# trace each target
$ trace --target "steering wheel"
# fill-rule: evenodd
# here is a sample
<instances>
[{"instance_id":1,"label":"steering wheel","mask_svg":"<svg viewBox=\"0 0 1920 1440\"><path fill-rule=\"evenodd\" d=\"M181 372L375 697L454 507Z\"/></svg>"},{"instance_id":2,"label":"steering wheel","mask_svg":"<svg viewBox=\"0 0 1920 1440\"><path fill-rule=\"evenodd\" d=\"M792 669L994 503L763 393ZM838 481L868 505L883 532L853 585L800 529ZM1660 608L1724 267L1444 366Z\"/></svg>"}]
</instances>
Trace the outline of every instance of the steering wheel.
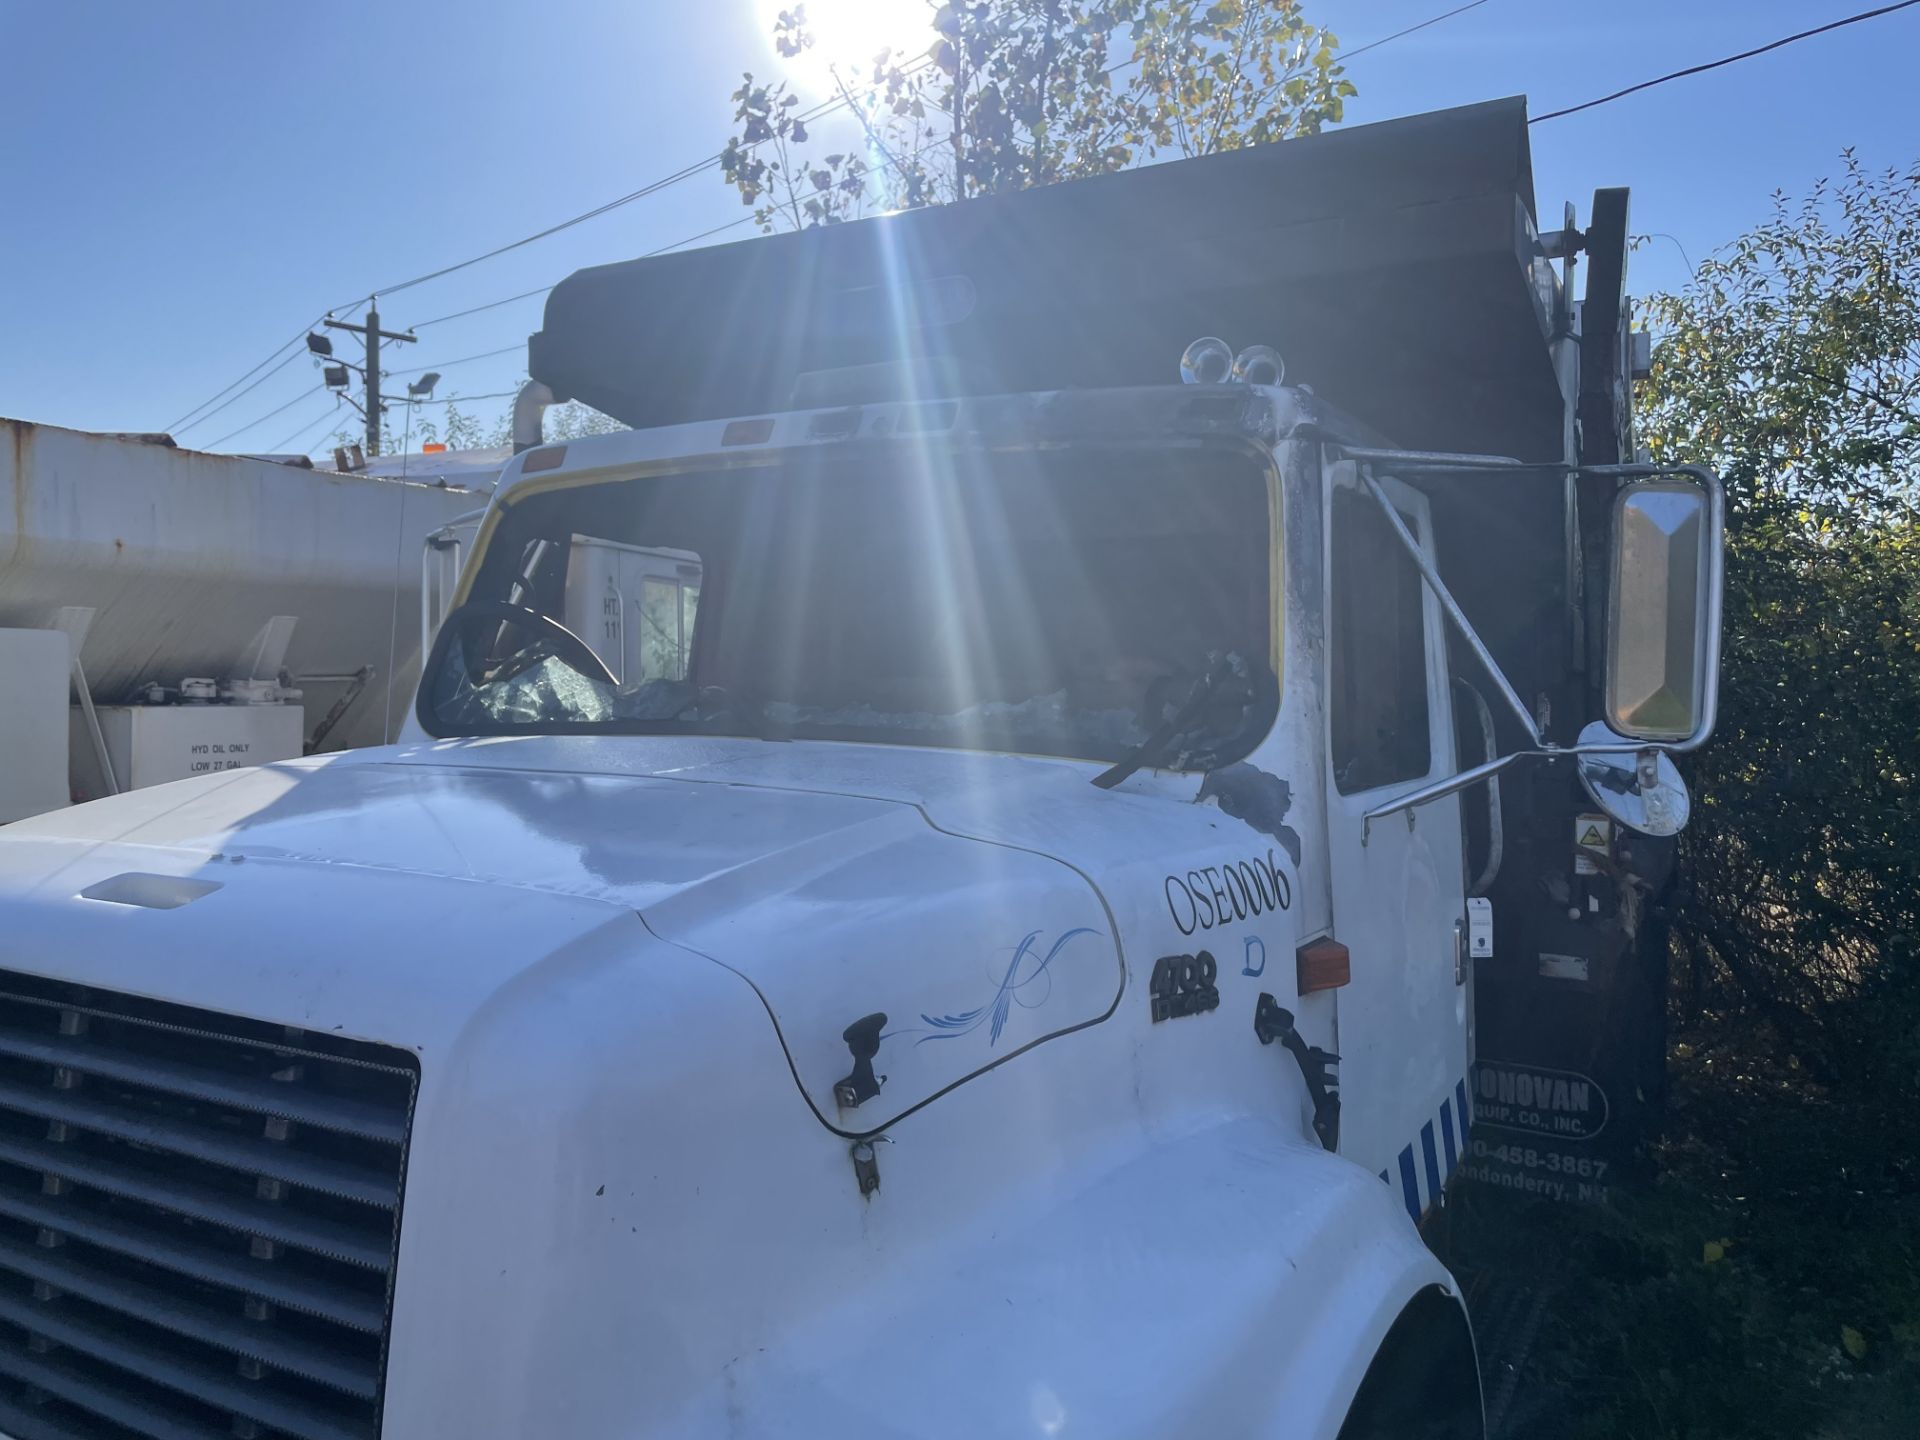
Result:
<instances>
[{"instance_id":1,"label":"steering wheel","mask_svg":"<svg viewBox=\"0 0 1920 1440\"><path fill-rule=\"evenodd\" d=\"M618 681L597 653L582 639L557 620L532 608L507 602L473 602L461 607L454 619L463 629L471 623L489 621L531 629L548 642L551 656L587 678L610 687L617 687ZM534 653L534 640L530 640L502 660L493 682L500 683L516 677L544 657Z\"/></svg>"}]
</instances>

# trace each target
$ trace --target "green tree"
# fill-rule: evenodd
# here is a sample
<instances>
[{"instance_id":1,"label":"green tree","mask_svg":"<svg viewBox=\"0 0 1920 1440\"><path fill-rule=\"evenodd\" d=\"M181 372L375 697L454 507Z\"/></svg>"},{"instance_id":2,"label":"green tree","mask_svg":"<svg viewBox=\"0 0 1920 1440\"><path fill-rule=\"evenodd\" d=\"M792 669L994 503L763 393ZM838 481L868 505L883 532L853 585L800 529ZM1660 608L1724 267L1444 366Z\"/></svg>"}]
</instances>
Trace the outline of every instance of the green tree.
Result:
<instances>
[{"instance_id":1,"label":"green tree","mask_svg":"<svg viewBox=\"0 0 1920 1440\"><path fill-rule=\"evenodd\" d=\"M1642 433L1658 460L1710 463L1725 479L1729 496L1727 626L1721 728L1695 770L1701 800L1685 838L1686 882L1675 920L1701 977L1726 981L1772 1020L1807 1061L1834 1075L1920 1081L1920 685L1920 540L1914 507L1920 476L1920 168L1870 174L1849 153L1841 177L1796 203L1778 195L1770 219L1702 264L1683 292L1653 298L1646 315L1659 341L1639 398Z\"/></svg>"},{"instance_id":2,"label":"green tree","mask_svg":"<svg viewBox=\"0 0 1920 1440\"><path fill-rule=\"evenodd\" d=\"M1167 152L1193 156L1315 132L1341 118L1345 99L1356 93L1338 62L1338 39L1305 18L1296 0L977 0L973 3L928 3L930 46L920 55L885 53L848 69L840 95L860 123L865 150L810 155L810 126L787 82L762 83L749 73L733 96L737 129L722 154L722 174L767 231L852 219L870 207L914 208L1117 170ZM813 48L803 5L779 15L774 40L783 57Z\"/></svg>"}]
</instances>

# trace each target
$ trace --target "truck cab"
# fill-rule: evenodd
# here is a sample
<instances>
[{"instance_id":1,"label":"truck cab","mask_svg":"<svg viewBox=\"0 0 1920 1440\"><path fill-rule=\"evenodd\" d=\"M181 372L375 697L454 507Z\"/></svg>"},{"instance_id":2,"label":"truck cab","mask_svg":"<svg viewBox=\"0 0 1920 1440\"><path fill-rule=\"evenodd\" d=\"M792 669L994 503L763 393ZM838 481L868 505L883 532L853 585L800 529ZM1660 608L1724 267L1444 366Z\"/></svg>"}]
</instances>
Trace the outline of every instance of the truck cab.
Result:
<instances>
[{"instance_id":1,"label":"truck cab","mask_svg":"<svg viewBox=\"0 0 1920 1440\"><path fill-rule=\"evenodd\" d=\"M504 471L434 641L401 743L164 786L0 831L0 1430L27 1435L1047 1435L1478 1436L1482 1417L1471 1333L1456 1285L1418 1235L1473 1143L1478 974L1495 947L1486 907L1518 791L1558 825L1573 785L1657 833L1682 803L1667 759L1711 730L1719 500L1713 477L1566 455L1579 378L1543 326L1538 236L1515 222L1513 178L1456 196L1455 222L1507 205L1504 232L1470 230L1446 305L1477 304L1488 331L1525 319L1522 376L1429 376L1546 453L1393 448L1383 427L1284 373L1358 374L1347 351L1231 348L1211 335L1236 309L1258 345L1280 284L1217 237L1188 257L1235 306L1142 281L1132 316L1107 309L1134 242L1074 250L1116 214L1168 214L1143 185L1227 195L1253 175L1338 213L1353 156L1392 160L1372 199L1423 205L1422 146L1512 169L1511 105L1290 155L1270 176L1236 157L1078 187L727 249L691 290L683 264L588 272L556 290L531 351L535 378L635 423L633 432L526 449ZM1575 667L1571 577L1591 567L1612 608ZM1605 705L1599 730L1546 715L1548 690ZM1378 258L1354 273L1380 304L1408 277ZM1480 631L1543 573L1557 577L1489 640ZM1097 271L1035 310L1077 252ZM1448 409L1425 396L1404 413L1423 438ZM698 317L672 304L736 317L703 352ZM1410 361L1362 335L1384 376ZM741 307L786 294L756 328Z\"/></svg>"}]
</instances>

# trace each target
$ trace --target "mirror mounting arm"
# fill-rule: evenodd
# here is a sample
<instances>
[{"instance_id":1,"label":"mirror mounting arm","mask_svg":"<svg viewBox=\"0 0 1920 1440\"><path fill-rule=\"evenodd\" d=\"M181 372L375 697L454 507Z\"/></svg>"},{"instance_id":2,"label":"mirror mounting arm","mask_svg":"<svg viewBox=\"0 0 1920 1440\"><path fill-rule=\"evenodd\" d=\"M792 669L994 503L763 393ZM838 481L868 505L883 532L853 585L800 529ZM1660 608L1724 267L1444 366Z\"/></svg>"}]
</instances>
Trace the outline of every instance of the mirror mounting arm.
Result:
<instances>
[{"instance_id":1,"label":"mirror mounting arm","mask_svg":"<svg viewBox=\"0 0 1920 1440\"><path fill-rule=\"evenodd\" d=\"M1448 618L1489 676L1503 700L1519 721L1525 733L1536 747L1546 744L1534 718L1443 581L1430 555L1422 548L1368 466L1358 468L1360 477L1392 527L1395 534Z\"/></svg>"},{"instance_id":2,"label":"mirror mounting arm","mask_svg":"<svg viewBox=\"0 0 1920 1440\"><path fill-rule=\"evenodd\" d=\"M1723 608L1725 497L1720 480L1709 468L1693 465L1622 464L1578 467L1557 463L1528 463L1504 457L1359 448L1335 443L1331 448L1336 457L1356 462L1360 477L1450 621L1491 678L1502 699L1519 720L1532 745L1405 792L1362 813L1362 844L1366 844L1373 821L1438 800L1493 777L1520 760L1633 755L1633 773L1641 790L1650 793L1662 789L1661 758L1689 752L1704 746L1716 725ZM1582 474L1629 480L1684 476L1698 484L1707 498L1708 546L1707 614L1703 700L1693 732L1681 739L1591 740L1585 732L1577 744L1562 748L1545 739L1530 713L1371 471L1375 463L1406 473L1521 472L1549 477Z\"/></svg>"},{"instance_id":3,"label":"mirror mounting arm","mask_svg":"<svg viewBox=\"0 0 1920 1440\"><path fill-rule=\"evenodd\" d=\"M1495 776L1519 761L1530 759L1550 760L1591 756L1630 754L1636 756L1637 773L1644 776L1660 755L1679 751L1679 746L1663 742L1649 742L1623 738L1617 742L1584 743L1563 747L1547 744L1513 752L1393 797L1362 813L1362 845L1366 844L1373 821L1449 796Z\"/></svg>"}]
</instances>

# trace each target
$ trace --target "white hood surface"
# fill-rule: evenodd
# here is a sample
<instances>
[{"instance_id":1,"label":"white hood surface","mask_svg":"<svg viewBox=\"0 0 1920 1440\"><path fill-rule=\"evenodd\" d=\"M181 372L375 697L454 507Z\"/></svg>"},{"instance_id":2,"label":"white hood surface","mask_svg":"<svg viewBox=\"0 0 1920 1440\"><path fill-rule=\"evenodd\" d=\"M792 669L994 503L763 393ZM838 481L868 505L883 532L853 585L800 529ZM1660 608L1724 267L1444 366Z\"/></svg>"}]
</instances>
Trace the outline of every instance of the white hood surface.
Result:
<instances>
[{"instance_id":1,"label":"white hood surface","mask_svg":"<svg viewBox=\"0 0 1920 1440\"><path fill-rule=\"evenodd\" d=\"M1079 803L1113 806L1076 765L868 747L625 738L618 747L562 738L412 747L297 762L151 790L0 830L0 892L23 898L67 976L140 992L143 954L170 951L168 997L423 1050L461 1010L585 929L639 919L657 936L723 964L754 986L779 1032L808 1103L828 1126L864 1134L1037 1042L1102 1019L1118 1002L1125 976L1107 909L1090 883L1068 864L1017 844L948 834L933 811L960 798L977 807L1013 778L1028 808L1037 783ZM852 1068L844 1028L874 1012L888 1015L876 1070L887 1078L883 1097L842 1121L833 1088ZM170 909L112 903L81 894L123 876L157 874L215 885ZM103 925L119 932L96 960L84 936ZM7 962L31 971L36 946L26 943ZM388 997L374 1017L361 1009L370 995ZM234 954L234 934L254 937L246 954Z\"/></svg>"}]
</instances>

